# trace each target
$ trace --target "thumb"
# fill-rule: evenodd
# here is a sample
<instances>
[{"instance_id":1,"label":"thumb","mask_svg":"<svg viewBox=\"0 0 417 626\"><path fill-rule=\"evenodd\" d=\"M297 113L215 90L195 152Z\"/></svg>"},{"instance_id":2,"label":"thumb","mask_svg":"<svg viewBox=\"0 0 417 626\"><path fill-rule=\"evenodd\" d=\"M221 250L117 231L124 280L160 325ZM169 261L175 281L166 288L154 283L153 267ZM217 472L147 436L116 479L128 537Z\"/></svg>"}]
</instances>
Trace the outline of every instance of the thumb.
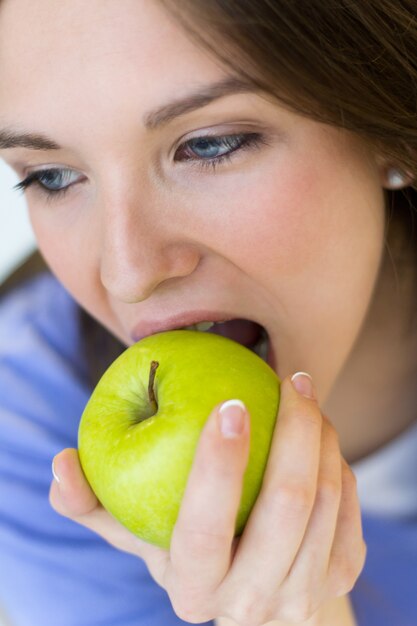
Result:
<instances>
[{"instance_id":1,"label":"thumb","mask_svg":"<svg viewBox=\"0 0 417 626\"><path fill-rule=\"evenodd\" d=\"M73 518L77 516L88 514L96 508L99 504L97 498L88 483L85 477L80 464L77 450L73 448L66 448L54 457L52 464L52 471L54 478L50 489L49 500L52 507L55 511L62 515Z\"/></svg>"},{"instance_id":2,"label":"thumb","mask_svg":"<svg viewBox=\"0 0 417 626\"><path fill-rule=\"evenodd\" d=\"M150 573L159 585L163 586L163 579L168 557L168 552L146 543L135 536L110 515L101 505L88 484L81 467L77 449L67 448L53 458L53 471L54 479L51 485L49 498L52 508L58 513L71 519L97 534L110 544L120 550L140 557L145 561Z\"/></svg>"}]
</instances>

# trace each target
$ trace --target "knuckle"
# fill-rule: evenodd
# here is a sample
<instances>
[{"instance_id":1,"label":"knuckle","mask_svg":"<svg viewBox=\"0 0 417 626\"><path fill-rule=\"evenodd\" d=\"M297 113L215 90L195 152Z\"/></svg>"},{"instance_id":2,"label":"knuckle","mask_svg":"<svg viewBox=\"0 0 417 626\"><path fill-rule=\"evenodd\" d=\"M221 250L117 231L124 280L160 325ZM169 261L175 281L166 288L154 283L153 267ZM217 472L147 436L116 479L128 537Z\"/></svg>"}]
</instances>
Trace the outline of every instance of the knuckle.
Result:
<instances>
[{"instance_id":1,"label":"knuckle","mask_svg":"<svg viewBox=\"0 0 417 626\"><path fill-rule=\"evenodd\" d=\"M314 494L307 484L301 483L295 483L293 484L280 484L271 489L269 492L265 493L265 503L268 508L272 509L274 515L284 515L292 518L297 517L301 514L305 514L310 512L314 501Z\"/></svg>"},{"instance_id":2,"label":"knuckle","mask_svg":"<svg viewBox=\"0 0 417 626\"><path fill-rule=\"evenodd\" d=\"M206 481L207 477L219 481L219 487L226 481L228 482L236 478L239 473L239 459L230 454L230 450L224 447L219 445L217 438L208 434L202 442L195 456L191 472L202 480Z\"/></svg>"},{"instance_id":3,"label":"knuckle","mask_svg":"<svg viewBox=\"0 0 417 626\"><path fill-rule=\"evenodd\" d=\"M173 610L178 617L184 621L189 623L196 624L203 622L210 618L203 613L201 608L203 605L199 598L195 597L193 593L188 590L184 590L182 593L170 598Z\"/></svg>"},{"instance_id":4,"label":"knuckle","mask_svg":"<svg viewBox=\"0 0 417 626\"><path fill-rule=\"evenodd\" d=\"M363 565L362 556L359 561L358 559L347 559L339 564L337 581L336 585L337 589L337 595L345 595L351 591L354 587L362 569Z\"/></svg>"},{"instance_id":5,"label":"knuckle","mask_svg":"<svg viewBox=\"0 0 417 626\"><path fill-rule=\"evenodd\" d=\"M317 488L316 500L320 503L327 504L327 503L332 504L336 501L340 501L341 491L341 485L339 481L334 478L327 477L325 478L321 478Z\"/></svg>"},{"instance_id":6,"label":"knuckle","mask_svg":"<svg viewBox=\"0 0 417 626\"><path fill-rule=\"evenodd\" d=\"M363 569L366 561L367 548L365 543L362 539L360 548L358 551L355 561L352 566L352 576L354 579L353 583L355 583Z\"/></svg>"},{"instance_id":7,"label":"knuckle","mask_svg":"<svg viewBox=\"0 0 417 626\"><path fill-rule=\"evenodd\" d=\"M239 626L253 626L254 624L263 623L264 620L261 618L258 606L257 604L246 601L244 604L236 609L233 614L233 618Z\"/></svg>"},{"instance_id":8,"label":"knuckle","mask_svg":"<svg viewBox=\"0 0 417 626\"><path fill-rule=\"evenodd\" d=\"M279 610L279 619L284 622L291 624L300 624L310 619L317 609L313 604L312 600L310 595L304 594L306 595L298 596L291 601L289 601L281 606Z\"/></svg>"},{"instance_id":9,"label":"knuckle","mask_svg":"<svg viewBox=\"0 0 417 626\"><path fill-rule=\"evenodd\" d=\"M367 547L366 543L362 538L361 547L361 570L362 570L365 564L367 555Z\"/></svg>"},{"instance_id":10,"label":"knuckle","mask_svg":"<svg viewBox=\"0 0 417 626\"><path fill-rule=\"evenodd\" d=\"M233 624L237 624L240 626L253 626L259 624L264 624L265 620L261 620L251 612L252 611L248 612L244 609L240 609L234 612L232 618Z\"/></svg>"},{"instance_id":11,"label":"knuckle","mask_svg":"<svg viewBox=\"0 0 417 626\"><path fill-rule=\"evenodd\" d=\"M253 626L256 624L263 624L268 621L268 617L262 608L265 601L264 594L257 586L251 584L250 587L245 589L245 593L240 596L238 604L236 604L230 614L231 618L240 626Z\"/></svg>"},{"instance_id":12,"label":"knuckle","mask_svg":"<svg viewBox=\"0 0 417 626\"><path fill-rule=\"evenodd\" d=\"M187 551L191 554L199 555L199 557L209 556L219 552L220 550L224 550L226 545L230 543L232 538L222 533L210 530L181 527L176 528L176 540L180 535L180 542L181 546L186 546Z\"/></svg>"},{"instance_id":13,"label":"knuckle","mask_svg":"<svg viewBox=\"0 0 417 626\"><path fill-rule=\"evenodd\" d=\"M318 407L308 407L307 409L303 407L304 408L298 408L292 412L290 418L291 420L299 423L304 428L309 428L314 429L321 430L322 426L322 416L320 411Z\"/></svg>"},{"instance_id":14,"label":"knuckle","mask_svg":"<svg viewBox=\"0 0 417 626\"><path fill-rule=\"evenodd\" d=\"M57 513L62 516L66 517L70 517L70 516L66 508L57 496L51 490L49 494L49 503L52 509Z\"/></svg>"},{"instance_id":15,"label":"knuckle","mask_svg":"<svg viewBox=\"0 0 417 626\"><path fill-rule=\"evenodd\" d=\"M350 593L354 587L356 581L351 583L349 583L346 581L342 583L339 583L336 587L336 594L334 594L338 597L344 596Z\"/></svg>"}]
</instances>

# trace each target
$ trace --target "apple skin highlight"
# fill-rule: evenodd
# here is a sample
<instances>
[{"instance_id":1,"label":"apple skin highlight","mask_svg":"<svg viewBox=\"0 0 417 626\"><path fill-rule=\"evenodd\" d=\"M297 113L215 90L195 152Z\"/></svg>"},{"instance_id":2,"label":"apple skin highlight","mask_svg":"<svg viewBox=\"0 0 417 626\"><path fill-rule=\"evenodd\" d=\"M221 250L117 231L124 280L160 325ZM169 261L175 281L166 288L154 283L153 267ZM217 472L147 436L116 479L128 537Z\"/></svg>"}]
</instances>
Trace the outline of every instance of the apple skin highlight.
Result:
<instances>
[{"instance_id":1,"label":"apple skin highlight","mask_svg":"<svg viewBox=\"0 0 417 626\"><path fill-rule=\"evenodd\" d=\"M135 535L152 544L168 549L198 442L203 428L215 405L231 398L238 398L244 402L250 414L250 445L249 458L243 481L243 489L235 526L235 536L241 534L261 487L277 415L280 395L280 380L270 366L251 350L226 337L192 330L172 330L148 336L125 350L108 368L94 390L83 412L79 426L78 443L80 462L88 482L104 508ZM150 367L152 360L157 362L153 387L157 405L155 415L148 394Z\"/></svg>"}]
</instances>

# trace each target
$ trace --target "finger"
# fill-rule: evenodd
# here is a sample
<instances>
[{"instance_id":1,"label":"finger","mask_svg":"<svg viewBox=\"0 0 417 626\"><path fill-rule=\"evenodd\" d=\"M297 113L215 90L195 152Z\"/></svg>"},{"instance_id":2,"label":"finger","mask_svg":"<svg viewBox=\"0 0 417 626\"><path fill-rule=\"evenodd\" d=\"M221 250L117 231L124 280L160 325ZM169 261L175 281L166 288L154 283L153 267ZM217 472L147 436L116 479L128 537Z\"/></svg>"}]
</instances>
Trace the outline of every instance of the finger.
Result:
<instances>
[{"instance_id":1,"label":"finger","mask_svg":"<svg viewBox=\"0 0 417 626\"><path fill-rule=\"evenodd\" d=\"M87 481L85 477L80 464L77 450L73 448L66 448L53 458L53 472L55 479L51 487L50 498L51 505L58 512L63 515L74 518L76 516L86 514L95 509L98 505L98 501Z\"/></svg>"},{"instance_id":2,"label":"finger","mask_svg":"<svg viewBox=\"0 0 417 626\"><path fill-rule=\"evenodd\" d=\"M286 576L301 545L313 506L316 490L319 465L322 417L316 401L303 396L296 391L289 376L282 381L280 407L262 487L243 534L228 577L232 588L250 589L252 572L259 571L259 563L262 563L262 584L267 590L272 584L276 590Z\"/></svg>"},{"instance_id":3,"label":"finger","mask_svg":"<svg viewBox=\"0 0 417 626\"><path fill-rule=\"evenodd\" d=\"M174 530L171 541L171 565L167 587L171 586L174 595L180 595L191 589L196 590L196 586L204 594L218 586L228 570L230 565L236 518L242 491L243 475L247 464L249 452L249 417L247 411L235 403L228 402L216 407L207 421L200 438ZM243 432L234 436L223 435L220 429L221 417L233 421L239 418L243 419Z\"/></svg>"},{"instance_id":4,"label":"finger","mask_svg":"<svg viewBox=\"0 0 417 626\"><path fill-rule=\"evenodd\" d=\"M162 580L168 560L168 552L143 542L124 527L103 508L88 484L81 467L77 450L68 448L54 457L53 470L55 479L51 485L49 497L52 508L57 512L96 533L116 548L145 559L151 574L158 583Z\"/></svg>"},{"instance_id":5,"label":"finger","mask_svg":"<svg viewBox=\"0 0 417 626\"><path fill-rule=\"evenodd\" d=\"M328 577L329 593L340 596L351 591L364 565L366 557L366 546L363 536L361 513L358 495L356 478L352 470L342 456L342 492L335 535L329 562Z\"/></svg>"},{"instance_id":6,"label":"finger","mask_svg":"<svg viewBox=\"0 0 417 626\"><path fill-rule=\"evenodd\" d=\"M325 594L329 562L336 529L342 489L342 468L340 448L337 432L327 418L323 417L320 461L316 495L312 513L301 546L288 575L283 584L282 595L295 598L310 596L315 606L319 606Z\"/></svg>"}]
</instances>

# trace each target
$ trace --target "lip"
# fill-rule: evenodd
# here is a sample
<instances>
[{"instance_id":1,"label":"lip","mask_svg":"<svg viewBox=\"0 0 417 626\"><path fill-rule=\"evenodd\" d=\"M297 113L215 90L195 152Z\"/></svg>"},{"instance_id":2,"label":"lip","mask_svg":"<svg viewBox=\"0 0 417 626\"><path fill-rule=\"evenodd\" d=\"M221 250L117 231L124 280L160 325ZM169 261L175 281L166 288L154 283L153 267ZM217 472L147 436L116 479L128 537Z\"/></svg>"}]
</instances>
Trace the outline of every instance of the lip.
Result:
<instances>
[{"instance_id":1,"label":"lip","mask_svg":"<svg viewBox=\"0 0 417 626\"><path fill-rule=\"evenodd\" d=\"M137 342L146 337L157 333L180 328L204 321L214 322L225 321L236 319L237 315L232 315L228 312L210 311L200 311L190 311L178 314L162 320L143 320L133 328L130 334L133 341Z\"/></svg>"}]
</instances>

